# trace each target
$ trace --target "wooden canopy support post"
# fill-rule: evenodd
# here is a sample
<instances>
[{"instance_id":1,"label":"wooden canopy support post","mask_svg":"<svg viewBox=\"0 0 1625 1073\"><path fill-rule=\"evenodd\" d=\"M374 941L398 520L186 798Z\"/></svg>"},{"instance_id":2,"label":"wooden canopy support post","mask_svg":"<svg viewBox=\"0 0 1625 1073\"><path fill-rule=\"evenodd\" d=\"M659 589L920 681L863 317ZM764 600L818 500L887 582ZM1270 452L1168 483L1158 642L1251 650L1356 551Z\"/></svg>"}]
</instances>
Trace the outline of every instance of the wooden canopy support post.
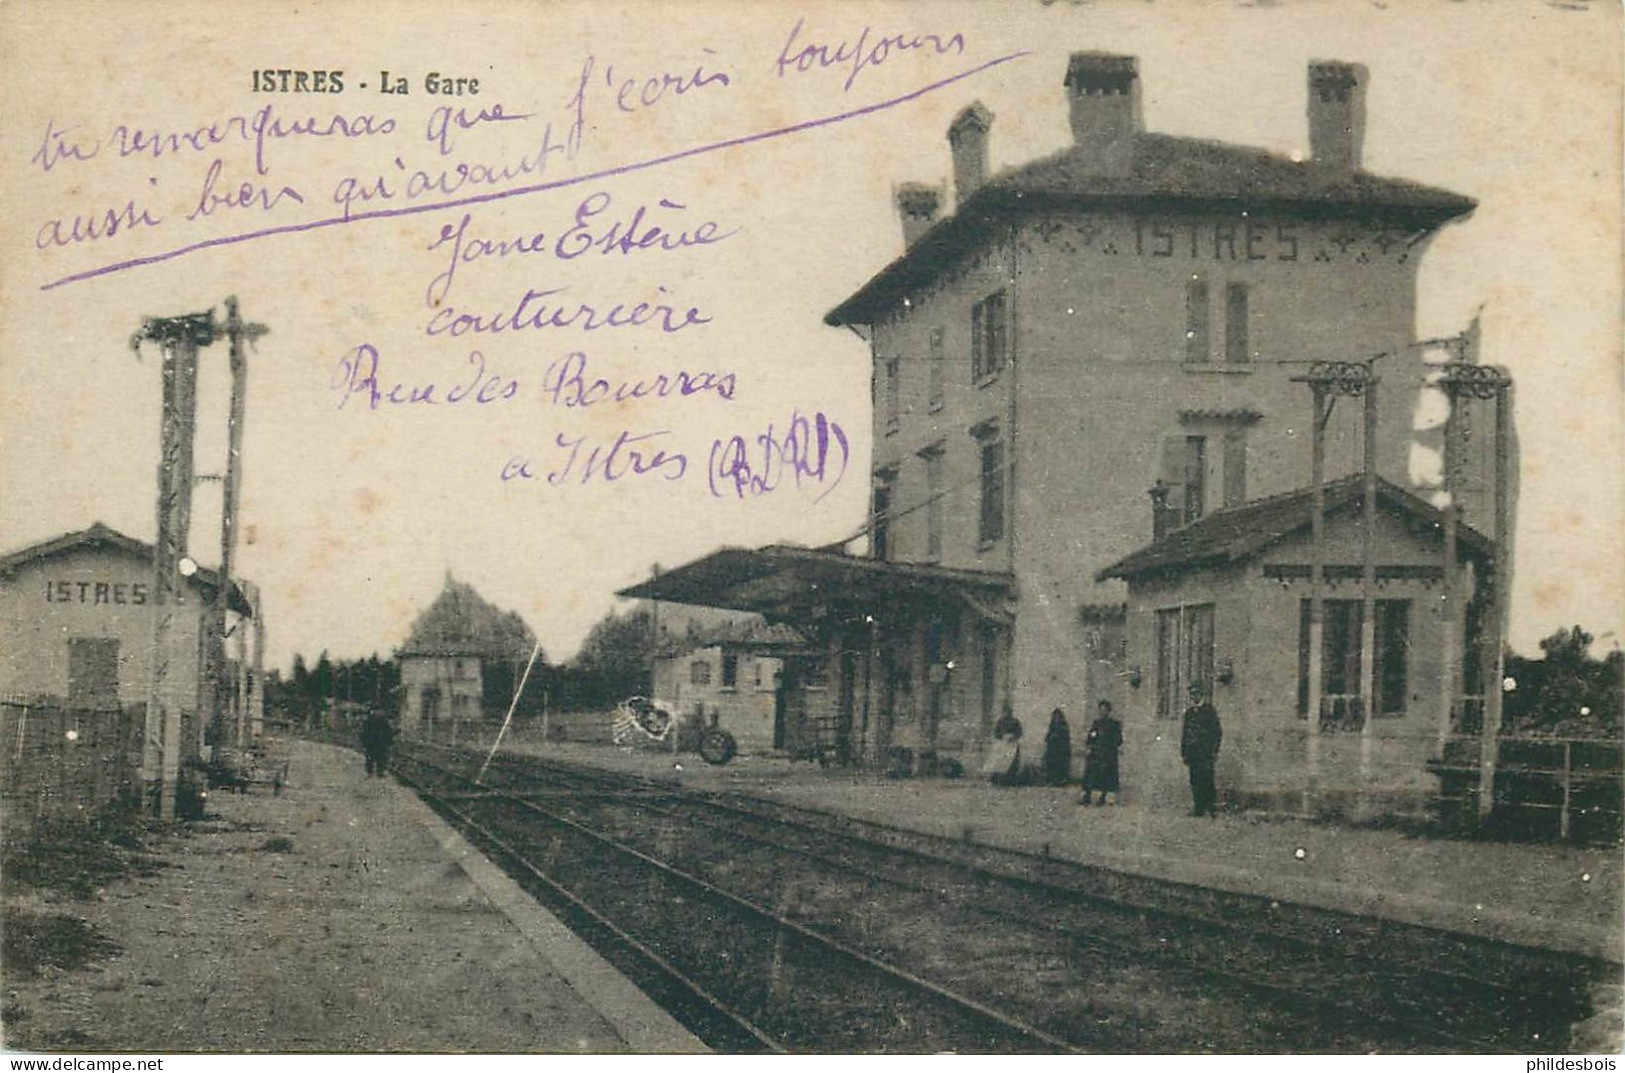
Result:
<instances>
[{"instance_id":1,"label":"wooden canopy support post","mask_svg":"<svg viewBox=\"0 0 1625 1073\"><path fill-rule=\"evenodd\" d=\"M1378 513L1377 435L1378 420L1377 397L1378 378L1368 365L1364 396L1364 419L1362 436L1363 472L1361 624L1361 674L1360 695L1363 708L1360 732L1360 762L1361 794L1368 794L1372 785L1372 759L1375 719L1381 710L1380 684L1377 680L1377 640L1376 559Z\"/></svg>"},{"instance_id":2,"label":"wooden canopy support post","mask_svg":"<svg viewBox=\"0 0 1625 1073\"><path fill-rule=\"evenodd\" d=\"M1313 363L1308 374L1293 380L1309 384L1311 391L1311 510L1310 611L1308 627L1308 648L1304 812L1313 813L1319 790L1320 740L1323 700L1325 596L1325 436L1337 397L1372 395L1373 372L1367 363L1329 361ZM1367 433L1371 503L1375 502L1374 436ZM1374 421L1373 404L1368 400L1368 420Z\"/></svg>"}]
</instances>

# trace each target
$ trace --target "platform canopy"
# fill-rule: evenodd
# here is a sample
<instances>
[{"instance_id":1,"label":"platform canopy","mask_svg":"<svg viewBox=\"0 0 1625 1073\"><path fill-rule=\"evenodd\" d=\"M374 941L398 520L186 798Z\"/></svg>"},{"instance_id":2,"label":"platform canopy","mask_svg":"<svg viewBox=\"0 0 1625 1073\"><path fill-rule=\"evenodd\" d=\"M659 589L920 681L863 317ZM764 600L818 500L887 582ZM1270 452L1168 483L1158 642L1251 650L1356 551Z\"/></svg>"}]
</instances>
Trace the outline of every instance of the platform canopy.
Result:
<instances>
[{"instance_id":1,"label":"platform canopy","mask_svg":"<svg viewBox=\"0 0 1625 1073\"><path fill-rule=\"evenodd\" d=\"M1001 603L1014 595L1014 580L1010 574L860 558L836 552L781 545L755 549L725 548L620 591L618 596L750 611L780 621L817 617L819 611L838 604L855 611L880 610L899 601L968 601L978 606Z\"/></svg>"}]
</instances>

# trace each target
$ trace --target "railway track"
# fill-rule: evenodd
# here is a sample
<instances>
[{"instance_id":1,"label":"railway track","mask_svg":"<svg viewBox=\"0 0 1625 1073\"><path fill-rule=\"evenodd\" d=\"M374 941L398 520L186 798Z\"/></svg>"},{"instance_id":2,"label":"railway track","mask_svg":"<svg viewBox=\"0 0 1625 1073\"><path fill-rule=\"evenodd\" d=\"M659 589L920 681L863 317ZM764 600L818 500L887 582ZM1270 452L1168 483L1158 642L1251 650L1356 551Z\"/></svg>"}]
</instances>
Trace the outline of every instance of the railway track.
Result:
<instances>
[{"instance_id":1,"label":"railway track","mask_svg":"<svg viewBox=\"0 0 1625 1073\"><path fill-rule=\"evenodd\" d=\"M1606 968L1580 959L1111 872L1049 858L934 838L735 794L697 794L628 776L505 755L473 787L468 757L420 744L405 754L420 792L499 855L557 905L565 891L601 917L590 929L611 946L634 949L609 931L618 926L648 952L639 956L679 1001L656 995L718 1049L1031 1051L1522 1051L1558 1048L1567 1026L1583 1014L1586 988Z\"/></svg>"}]
</instances>

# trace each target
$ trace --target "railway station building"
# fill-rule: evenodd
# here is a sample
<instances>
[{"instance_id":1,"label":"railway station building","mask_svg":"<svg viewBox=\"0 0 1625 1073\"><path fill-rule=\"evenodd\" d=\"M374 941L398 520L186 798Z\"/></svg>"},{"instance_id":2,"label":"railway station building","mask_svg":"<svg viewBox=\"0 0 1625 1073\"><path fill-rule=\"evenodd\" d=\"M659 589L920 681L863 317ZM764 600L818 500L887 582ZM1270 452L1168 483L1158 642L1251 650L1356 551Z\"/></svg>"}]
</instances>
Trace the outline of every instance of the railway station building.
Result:
<instances>
[{"instance_id":1,"label":"railway station building","mask_svg":"<svg viewBox=\"0 0 1625 1073\"><path fill-rule=\"evenodd\" d=\"M0 698L9 703L106 710L146 704L153 674L154 547L98 523L0 556ZM167 703L182 712L184 733L196 753L204 729L198 717L201 667L207 611L221 585L217 572L199 567L179 587L181 599L171 624L166 682ZM262 684L253 673L259 657L241 655L225 662L227 681L238 683L226 696L248 725L258 725L263 702ZM227 631L243 644L262 635L255 622L254 588L235 581L229 594Z\"/></svg>"},{"instance_id":2,"label":"railway station building","mask_svg":"<svg viewBox=\"0 0 1625 1073\"><path fill-rule=\"evenodd\" d=\"M754 615L703 629L686 638L663 637L653 673L654 696L684 716L697 716L704 725L715 725L729 732L746 755L796 750L795 723L788 718L790 708L783 687L785 662L817 656L799 632L785 624L769 624Z\"/></svg>"},{"instance_id":3,"label":"railway station building","mask_svg":"<svg viewBox=\"0 0 1625 1073\"><path fill-rule=\"evenodd\" d=\"M1310 391L1301 379L1313 361L1381 359L1374 453L1381 485L1380 582L1412 608L1403 644L1417 654L1437 632L1427 570L1443 571L1437 512L1413 493L1410 465L1427 362L1416 335L1417 274L1430 240L1475 209L1469 197L1362 169L1367 71L1354 63L1309 64L1307 157L1144 130L1138 62L1132 56L1075 52L1056 81L1073 139L1064 150L995 174L988 167L994 114L974 102L947 128L953 190L904 182L894 197L905 248L824 318L865 336L872 352L873 466L867 549L723 549L622 593L747 610L792 624L823 647L826 688L806 695L803 718L854 763L950 757L972 768L1006 708L1022 722L1031 753L1055 707L1068 713L1076 743L1103 699L1125 720L1124 794L1151 794L1184 774L1177 754L1178 714L1158 685L1200 674L1228 727L1220 791L1240 797L1302 784L1312 776L1296 701L1301 510L1311 497ZM1335 502L1364 459L1361 406L1334 407L1324 424L1324 476ZM1354 783L1377 741L1368 733L1315 756L1313 778ZM1450 684L1433 661L1414 657L1405 671L1406 711L1435 711ZM1328 578L1348 569L1359 511L1328 524ZM1462 564L1489 556L1470 511L1461 524ZM1233 559L1170 552L1207 538L1249 549ZM1420 754L1402 778L1423 777Z\"/></svg>"},{"instance_id":4,"label":"railway station building","mask_svg":"<svg viewBox=\"0 0 1625 1073\"><path fill-rule=\"evenodd\" d=\"M485 695L487 669L498 662L521 670L530 655L535 636L516 613L500 611L479 595L470 584L457 581L448 570L442 590L415 621L406 642L396 652L401 678L401 729L409 731L478 722L487 718Z\"/></svg>"}]
</instances>

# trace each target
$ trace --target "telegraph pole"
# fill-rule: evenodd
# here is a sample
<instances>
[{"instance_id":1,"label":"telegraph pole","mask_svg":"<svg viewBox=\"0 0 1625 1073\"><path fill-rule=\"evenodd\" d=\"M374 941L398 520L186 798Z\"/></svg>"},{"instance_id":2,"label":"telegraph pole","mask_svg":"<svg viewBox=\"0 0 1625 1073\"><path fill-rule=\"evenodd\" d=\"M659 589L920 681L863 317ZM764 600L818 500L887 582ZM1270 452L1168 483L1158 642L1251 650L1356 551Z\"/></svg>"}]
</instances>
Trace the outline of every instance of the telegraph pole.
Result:
<instances>
[{"instance_id":1,"label":"telegraph pole","mask_svg":"<svg viewBox=\"0 0 1625 1073\"><path fill-rule=\"evenodd\" d=\"M1370 363L1338 361L1313 362L1307 375L1293 378L1311 388L1311 528L1309 649L1308 656L1305 811L1312 811L1318 787L1324 652L1325 584L1324 539L1325 517L1325 434L1338 396L1366 398L1365 465L1365 512L1367 527L1365 557L1369 603L1372 569L1372 524L1375 513L1376 470L1375 465L1375 376ZM1362 698L1369 710L1370 697ZM1368 664L1362 663L1363 678Z\"/></svg>"},{"instance_id":2,"label":"telegraph pole","mask_svg":"<svg viewBox=\"0 0 1625 1073\"><path fill-rule=\"evenodd\" d=\"M186 557L190 528L196 407L197 351L217 337L213 310L202 313L163 318L147 318L130 343L138 357L141 342L157 342L162 350L162 400L153 591L153 628L143 746L144 804L165 820L174 819L176 786L182 746L182 711L169 695L171 636L175 605L184 601L179 576Z\"/></svg>"},{"instance_id":3,"label":"telegraph pole","mask_svg":"<svg viewBox=\"0 0 1625 1073\"><path fill-rule=\"evenodd\" d=\"M1463 664L1467 657L1463 636L1465 601L1460 587L1457 557L1461 451L1459 440L1465 405L1471 398L1495 403L1493 561L1488 580L1491 613L1488 617L1488 637L1480 640L1494 648L1478 653L1484 697L1479 729L1480 745L1478 814L1482 820L1492 808L1502 707L1501 686L1509 592L1510 557L1508 546L1510 535L1510 418L1508 394L1512 381L1502 368L1474 364L1468 351L1471 329L1458 344L1460 359L1443 365L1439 385L1449 401L1445 448L1446 525L1445 570L1448 614L1446 622L1448 691L1445 720L1441 722L1441 743L1455 727L1449 716L1463 699Z\"/></svg>"},{"instance_id":4,"label":"telegraph pole","mask_svg":"<svg viewBox=\"0 0 1625 1073\"><path fill-rule=\"evenodd\" d=\"M231 381L227 461L223 484L220 578L208 620L203 665L200 669L200 708L211 720L216 759L226 736L227 725L220 703L221 686L224 680L226 623L230 600L236 540L236 521L240 498L242 437L245 413L247 376L244 342L257 340L270 330L264 325L244 322L240 317L237 299L234 295L225 300L226 316L224 333L228 340Z\"/></svg>"}]
</instances>

